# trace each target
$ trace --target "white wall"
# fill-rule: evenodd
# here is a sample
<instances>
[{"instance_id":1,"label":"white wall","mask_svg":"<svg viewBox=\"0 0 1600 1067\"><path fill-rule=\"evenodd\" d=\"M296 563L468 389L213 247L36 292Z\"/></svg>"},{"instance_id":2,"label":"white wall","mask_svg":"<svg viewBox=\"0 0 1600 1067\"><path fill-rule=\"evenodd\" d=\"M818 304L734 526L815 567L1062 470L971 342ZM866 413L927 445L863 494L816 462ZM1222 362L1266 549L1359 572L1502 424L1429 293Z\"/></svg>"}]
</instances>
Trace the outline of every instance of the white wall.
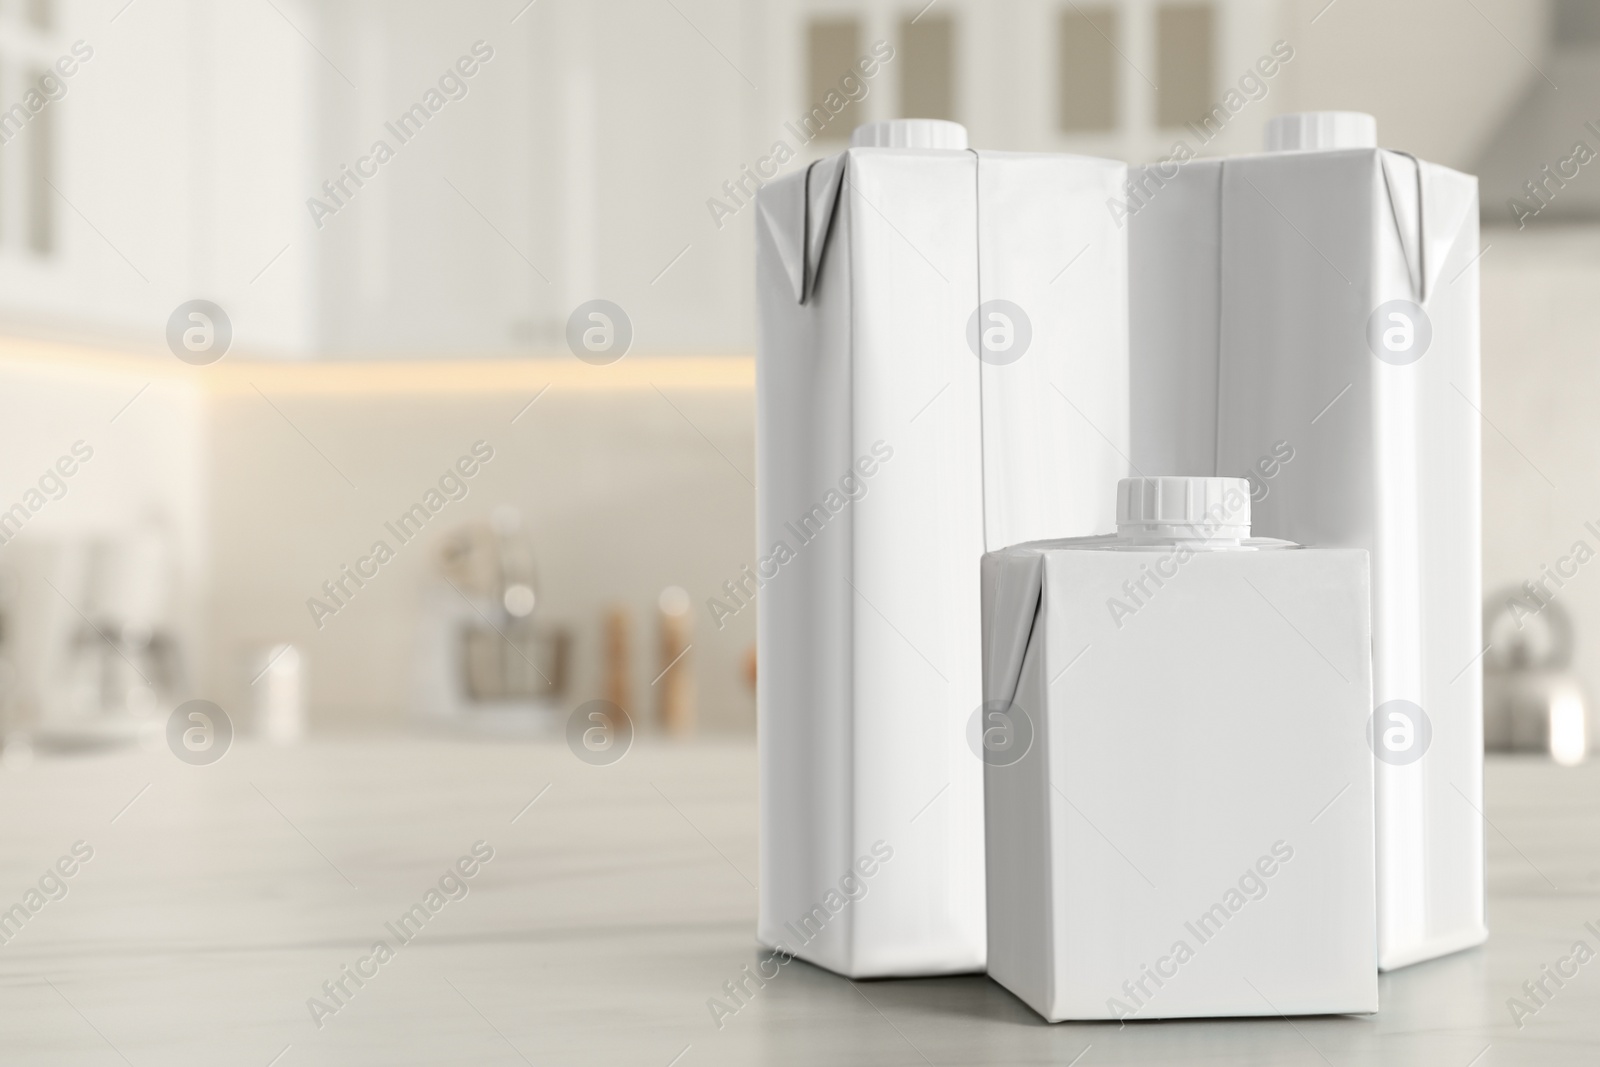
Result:
<instances>
[{"instance_id":1,"label":"white wall","mask_svg":"<svg viewBox=\"0 0 1600 1067\"><path fill-rule=\"evenodd\" d=\"M701 728L712 732L753 728L753 697L743 678L743 656L754 638L754 611L743 612L719 631L704 601L752 559L754 494L753 392L748 360L712 365L672 362L551 374L547 364L421 365L399 382L381 367L352 368L330 377L256 367L210 391L206 414L210 528L214 550L205 616L212 643L206 691L239 707L248 705L246 660L252 650L282 642L297 643L306 653L313 729L396 727L412 722L425 596L438 590L437 548L446 532L508 503L521 511L533 545L540 586L539 620L571 630L575 654L567 708L602 695L601 621L612 604L626 605L634 616L633 711L652 722L658 664L655 603L663 587L681 584L693 597L694 647L687 662L695 677ZM462 501L448 505L418 540L401 547L382 526L420 498L446 468L481 438L496 450ZM397 549L396 557L335 616L317 626L306 601L380 537ZM550 389L513 424L510 420L548 384Z\"/></svg>"}]
</instances>

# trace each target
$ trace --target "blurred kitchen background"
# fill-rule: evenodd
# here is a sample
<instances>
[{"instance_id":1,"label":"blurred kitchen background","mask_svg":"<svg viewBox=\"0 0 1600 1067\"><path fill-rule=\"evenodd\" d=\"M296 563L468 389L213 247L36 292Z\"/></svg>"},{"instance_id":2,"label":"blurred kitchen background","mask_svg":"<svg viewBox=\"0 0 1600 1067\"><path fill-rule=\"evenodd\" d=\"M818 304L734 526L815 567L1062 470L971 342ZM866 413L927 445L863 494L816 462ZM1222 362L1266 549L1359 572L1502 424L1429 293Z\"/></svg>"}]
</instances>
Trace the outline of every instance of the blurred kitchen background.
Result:
<instances>
[{"instance_id":1,"label":"blurred kitchen background","mask_svg":"<svg viewBox=\"0 0 1600 1067\"><path fill-rule=\"evenodd\" d=\"M1204 154L1254 151L1265 119L1284 110L1345 109L1375 113L1382 144L1482 176L1485 586L1491 614L1552 568L1565 574L1537 641L1513 624L1489 665L1503 672L1545 670L1581 708L1600 685L1600 566L1559 563L1579 540L1600 549L1600 420L1600 299L1600 80L1600 3L1544 0L480 0L0 0L0 510L0 704L10 746L99 747L160 727L178 701L203 697L226 708L240 730L282 740L318 733L421 729L515 736L550 729L591 698L627 707L642 731L685 736L753 733L754 612L738 584L754 548L753 187L840 147L856 123L905 115L963 121L975 146L1158 159L1219 104L1230 113ZM568 323L632 332L622 359L577 358ZM1293 51L1272 79L1246 80L1279 40ZM893 51L871 78L846 76L886 45ZM579 306L599 298L622 310L597 320Z\"/></svg>"}]
</instances>

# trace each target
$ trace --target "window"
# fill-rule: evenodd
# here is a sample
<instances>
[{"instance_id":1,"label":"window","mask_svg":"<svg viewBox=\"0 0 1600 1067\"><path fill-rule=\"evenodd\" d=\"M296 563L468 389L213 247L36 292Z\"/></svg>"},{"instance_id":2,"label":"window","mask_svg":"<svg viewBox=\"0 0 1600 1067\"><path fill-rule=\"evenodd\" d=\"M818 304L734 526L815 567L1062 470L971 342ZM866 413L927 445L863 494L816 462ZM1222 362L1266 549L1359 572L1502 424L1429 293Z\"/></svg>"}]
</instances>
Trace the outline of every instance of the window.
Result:
<instances>
[{"instance_id":1,"label":"window","mask_svg":"<svg viewBox=\"0 0 1600 1067\"><path fill-rule=\"evenodd\" d=\"M1116 129L1118 108L1117 72L1114 63L1116 52L1112 44L1117 31L1117 13L1111 8L1085 8L1075 4L1061 13L1058 43L1058 119L1060 131L1068 133L1107 132Z\"/></svg>"},{"instance_id":2,"label":"window","mask_svg":"<svg viewBox=\"0 0 1600 1067\"><path fill-rule=\"evenodd\" d=\"M1170 128L1179 127L1207 113L1213 105L1212 96L1214 89L1212 61L1214 46L1213 8L1209 5L1164 5L1157 13L1157 120L1159 127Z\"/></svg>"},{"instance_id":3,"label":"window","mask_svg":"<svg viewBox=\"0 0 1600 1067\"><path fill-rule=\"evenodd\" d=\"M54 111L47 105L31 121L24 138L27 142L27 194L28 198L27 239L29 249L36 254L46 256L54 250L54 203L50 186L53 179L54 133ZM32 84L39 85L43 72L34 70Z\"/></svg>"},{"instance_id":4,"label":"window","mask_svg":"<svg viewBox=\"0 0 1600 1067\"><path fill-rule=\"evenodd\" d=\"M807 113L802 120L808 134L822 140L847 140L853 128L861 122L861 109L842 92L840 84L846 75L852 74L861 54L861 23L854 18L823 18L812 21L808 29L808 94L805 104ZM834 94L835 102L843 101L843 107L835 113L827 105L829 94Z\"/></svg>"},{"instance_id":5,"label":"window","mask_svg":"<svg viewBox=\"0 0 1600 1067\"><path fill-rule=\"evenodd\" d=\"M904 18L900 28L900 112L903 117L955 120L954 54L954 21L949 16L932 16L925 12L917 16Z\"/></svg>"},{"instance_id":6,"label":"window","mask_svg":"<svg viewBox=\"0 0 1600 1067\"><path fill-rule=\"evenodd\" d=\"M4 0L5 15L22 19L22 34L12 39L17 48L8 50L8 59L20 53L17 64L6 63L0 83L0 168L4 172L0 192L0 214L7 223L3 235L4 245L46 258L56 253L58 210L55 191L58 131L56 103L66 91L63 80L43 56L51 49L50 32L54 24L56 4L51 0Z\"/></svg>"}]
</instances>

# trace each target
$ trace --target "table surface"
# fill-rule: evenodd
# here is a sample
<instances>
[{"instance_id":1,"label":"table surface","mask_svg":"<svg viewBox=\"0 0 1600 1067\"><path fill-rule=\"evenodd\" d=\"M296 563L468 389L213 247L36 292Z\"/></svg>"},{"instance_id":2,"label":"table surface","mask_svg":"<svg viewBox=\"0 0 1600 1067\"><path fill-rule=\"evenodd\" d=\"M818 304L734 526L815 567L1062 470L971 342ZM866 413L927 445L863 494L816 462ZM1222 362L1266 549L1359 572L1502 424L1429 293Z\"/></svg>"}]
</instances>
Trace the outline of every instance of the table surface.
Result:
<instances>
[{"instance_id":1,"label":"table surface","mask_svg":"<svg viewBox=\"0 0 1600 1067\"><path fill-rule=\"evenodd\" d=\"M1506 1002L1581 939L1600 947L1583 923L1600 923L1600 765L1565 770L1534 759L1492 759L1486 778L1491 939L1482 947L1383 976L1377 1016L1048 1025L984 976L852 983L796 960L719 1027L706 1002L761 952L755 944L756 764L753 744L639 745L616 765L582 764L563 746L384 738L325 741L283 750L241 743L213 766L187 766L162 749L0 764L0 910L33 903L39 908L0 950L6 1008L0 1023L0 1063L98 1065L629 1064L656 1067L732 1064L1419 1064L1470 1067L1600 1062L1600 963L1589 963L1519 1029ZM494 854L448 900L389 960L361 963L393 924L481 840ZM356 965L371 974L336 1005L322 988ZM58 883L45 874L81 840L94 854ZM27 894L42 881L55 899ZM328 1004L314 1020L309 998Z\"/></svg>"}]
</instances>

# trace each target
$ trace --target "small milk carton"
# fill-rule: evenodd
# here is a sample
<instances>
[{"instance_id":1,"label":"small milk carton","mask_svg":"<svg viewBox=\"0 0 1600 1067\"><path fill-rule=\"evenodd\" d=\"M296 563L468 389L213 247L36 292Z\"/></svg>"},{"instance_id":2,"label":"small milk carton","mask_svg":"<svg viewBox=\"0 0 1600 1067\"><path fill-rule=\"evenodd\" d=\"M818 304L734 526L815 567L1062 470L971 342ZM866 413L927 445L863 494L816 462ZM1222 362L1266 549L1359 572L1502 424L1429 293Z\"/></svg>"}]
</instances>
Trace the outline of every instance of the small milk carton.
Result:
<instances>
[{"instance_id":1,"label":"small milk carton","mask_svg":"<svg viewBox=\"0 0 1600 1067\"><path fill-rule=\"evenodd\" d=\"M969 151L964 128L949 122L903 121L861 128L850 149L764 187L758 196L758 546L746 593L757 600L761 818L759 940L851 977L972 972L986 964L982 765L963 743L964 728L981 703L980 562L985 550L1040 537L1108 532L1113 526L1112 489L1127 468L1126 241L1103 207L1126 181L1124 164L1090 158Z\"/></svg>"},{"instance_id":2,"label":"small milk carton","mask_svg":"<svg viewBox=\"0 0 1600 1067\"><path fill-rule=\"evenodd\" d=\"M1372 754L1363 737L1371 693L1367 553L1358 549L1320 549L1251 538L1249 489L1243 478L1129 478L1118 487L1118 532L1114 536L1037 542L989 553L983 563L985 705L982 729L971 737L985 764L989 973L1049 1021L1376 1012L1378 1004L1375 928Z\"/></svg>"},{"instance_id":3,"label":"small milk carton","mask_svg":"<svg viewBox=\"0 0 1600 1067\"><path fill-rule=\"evenodd\" d=\"M1264 155L1137 167L1131 177L1130 266L1133 469L1251 479L1257 533L1307 544L1363 548L1371 554L1375 703L1367 729L1375 736L1379 966L1387 970L1477 944L1486 937L1482 797L1481 583L1478 202L1475 178L1378 147L1371 116L1320 112L1272 119Z\"/></svg>"}]
</instances>

